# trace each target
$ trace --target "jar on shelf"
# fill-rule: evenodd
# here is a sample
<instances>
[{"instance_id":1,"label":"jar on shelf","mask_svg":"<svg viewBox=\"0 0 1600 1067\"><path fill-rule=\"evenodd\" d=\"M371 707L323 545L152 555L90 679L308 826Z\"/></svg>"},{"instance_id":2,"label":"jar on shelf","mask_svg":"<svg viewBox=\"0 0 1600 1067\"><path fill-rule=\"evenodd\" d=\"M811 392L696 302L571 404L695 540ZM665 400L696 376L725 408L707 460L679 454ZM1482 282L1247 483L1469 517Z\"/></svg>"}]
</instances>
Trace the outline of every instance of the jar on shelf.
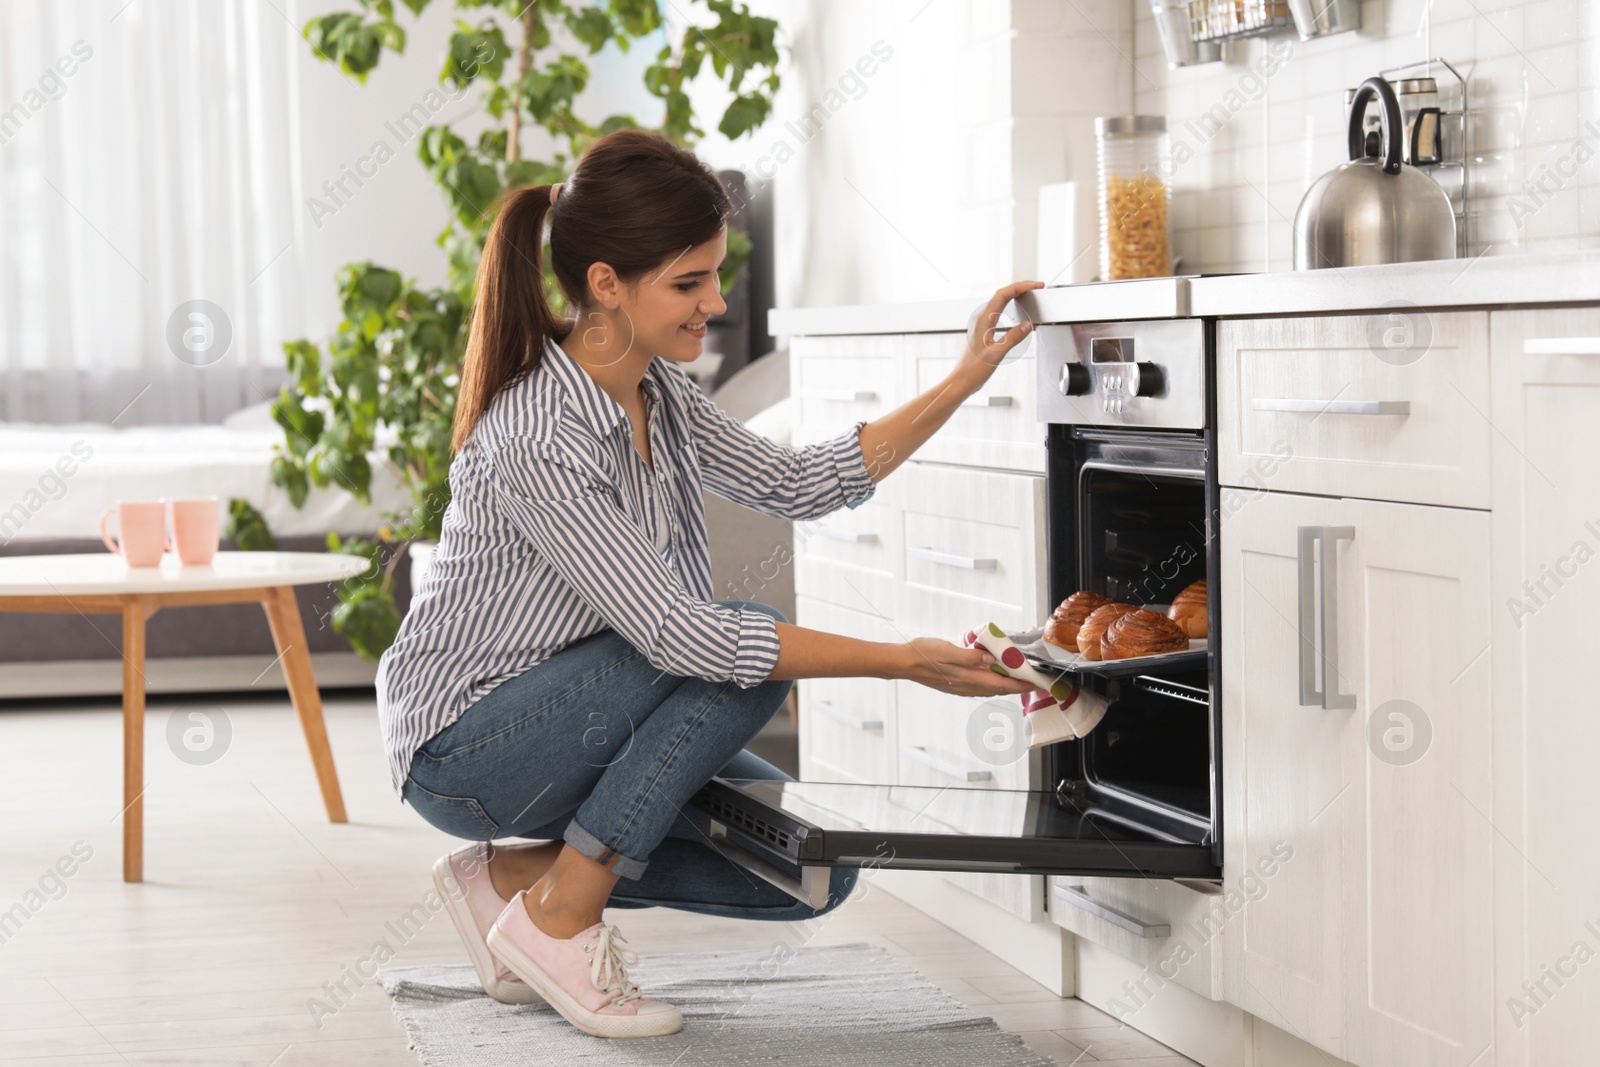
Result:
<instances>
[{"instance_id":1,"label":"jar on shelf","mask_svg":"<svg viewBox=\"0 0 1600 1067\"><path fill-rule=\"evenodd\" d=\"M1162 172L1170 164L1169 139L1164 116L1133 115L1097 118L1095 123L1099 173L1100 279L1111 280L1166 276L1172 273L1169 221L1170 187Z\"/></svg>"}]
</instances>

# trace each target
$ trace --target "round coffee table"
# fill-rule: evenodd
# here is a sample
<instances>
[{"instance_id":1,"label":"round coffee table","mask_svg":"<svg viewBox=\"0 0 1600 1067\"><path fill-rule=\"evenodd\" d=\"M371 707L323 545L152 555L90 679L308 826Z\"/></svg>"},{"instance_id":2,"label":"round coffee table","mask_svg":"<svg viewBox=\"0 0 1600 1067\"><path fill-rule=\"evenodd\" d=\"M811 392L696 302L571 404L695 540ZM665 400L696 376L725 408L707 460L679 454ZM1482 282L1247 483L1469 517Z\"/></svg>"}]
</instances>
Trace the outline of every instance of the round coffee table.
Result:
<instances>
[{"instance_id":1,"label":"round coffee table","mask_svg":"<svg viewBox=\"0 0 1600 1067\"><path fill-rule=\"evenodd\" d=\"M122 618L124 760L123 881L143 881L142 797L144 792L145 620L161 608L259 601L265 610L293 704L299 717L330 822L347 822L300 614L292 587L352 578L370 566L366 559L337 553L221 552L206 566L184 566L169 552L157 567L133 568L109 553L0 557L0 612L76 612L83 615L119 614Z\"/></svg>"}]
</instances>

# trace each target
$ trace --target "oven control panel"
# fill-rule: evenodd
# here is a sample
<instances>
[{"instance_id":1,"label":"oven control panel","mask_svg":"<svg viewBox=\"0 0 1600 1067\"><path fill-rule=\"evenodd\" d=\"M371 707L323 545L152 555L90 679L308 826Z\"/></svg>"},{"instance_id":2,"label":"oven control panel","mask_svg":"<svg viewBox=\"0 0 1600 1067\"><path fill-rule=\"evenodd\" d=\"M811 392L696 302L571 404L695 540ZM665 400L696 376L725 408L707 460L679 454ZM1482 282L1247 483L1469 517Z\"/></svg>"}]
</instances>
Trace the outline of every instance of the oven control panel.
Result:
<instances>
[{"instance_id":1,"label":"oven control panel","mask_svg":"<svg viewBox=\"0 0 1600 1067\"><path fill-rule=\"evenodd\" d=\"M1039 421L1075 425L1120 425L1188 429L1204 428L1207 346L1206 323L1198 318L1111 323L1043 325L1036 328Z\"/></svg>"}]
</instances>

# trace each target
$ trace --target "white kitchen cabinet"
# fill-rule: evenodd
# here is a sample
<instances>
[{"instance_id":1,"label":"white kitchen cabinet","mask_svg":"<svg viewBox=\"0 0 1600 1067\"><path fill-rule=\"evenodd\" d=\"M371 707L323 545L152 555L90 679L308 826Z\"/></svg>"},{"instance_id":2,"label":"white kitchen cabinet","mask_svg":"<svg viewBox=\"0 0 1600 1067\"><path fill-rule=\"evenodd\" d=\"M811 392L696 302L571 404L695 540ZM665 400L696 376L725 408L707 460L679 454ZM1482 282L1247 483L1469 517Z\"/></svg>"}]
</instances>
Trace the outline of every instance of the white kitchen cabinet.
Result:
<instances>
[{"instance_id":1,"label":"white kitchen cabinet","mask_svg":"<svg viewBox=\"0 0 1600 1067\"><path fill-rule=\"evenodd\" d=\"M791 340L791 396L796 410L793 443L799 446L838 435L859 420L876 418L904 402L903 337L891 335L863 335L857 336L802 337Z\"/></svg>"},{"instance_id":2,"label":"white kitchen cabinet","mask_svg":"<svg viewBox=\"0 0 1600 1067\"><path fill-rule=\"evenodd\" d=\"M975 400L963 406L928 444L876 487L873 498L858 508L795 526L796 623L873 640L901 642L923 635L957 642L964 631L989 620L1013 629L1037 625L1047 616L1043 477L996 468L1043 469L1043 433L1034 416L1032 360L1020 359L1000 368ZM811 679L800 682L801 779L981 788L1029 789L1037 758L1024 750L1016 759L988 760L969 745L968 722L983 700L951 696L909 681ZM792 385L801 405L797 445L835 436L857 419L876 417L932 386L954 365L962 334L802 338L794 341ZM1045 919L1043 876L948 871L942 877L1009 915L1038 923ZM884 720L870 708L890 709Z\"/></svg>"},{"instance_id":3,"label":"white kitchen cabinet","mask_svg":"<svg viewBox=\"0 0 1600 1067\"><path fill-rule=\"evenodd\" d=\"M811 678L796 681L799 714L803 725L799 737L800 780L807 781L895 782L897 745L895 683L885 678ZM796 613L805 626L871 641L896 641L892 628L880 618L797 594Z\"/></svg>"},{"instance_id":4,"label":"white kitchen cabinet","mask_svg":"<svg viewBox=\"0 0 1600 1067\"><path fill-rule=\"evenodd\" d=\"M1218 936L1227 910L1221 893L1163 879L1051 877L1048 904L1051 919L1075 935L1106 948L1146 969L1149 995L1156 995L1170 981L1212 1000L1222 1000L1222 954L1218 949Z\"/></svg>"},{"instance_id":5,"label":"white kitchen cabinet","mask_svg":"<svg viewBox=\"0 0 1600 1067\"><path fill-rule=\"evenodd\" d=\"M1488 873L1494 852L1489 681L1488 515L1478 511L1263 492L1230 517L1222 529L1225 903L1223 980L1228 1000L1313 1045L1364 1067L1461 1067L1489 1046L1497 1025L1492 985L1494 890Z\"/></svg>"},{"instance_id":6,"label":"white kitchen cabinet","mask_svg":"<svg viewBox=\"0 0 1600 1067\"><path fill-rule=\"evenodd\" d=\"M1030 344L1023 343L997 367L983 387L972 397L965 399L940 430L916 452L917 459L969 466L1044 472L1046 455L1044 426L1038 421L1036 409L1036 370ZM905 339L904 363L906 376L903 399L910 399L936 387L954 368L967 342L964 334L955 333L913 335Z\"/></svg>"},{"instance_id":7,"label":"white kitchen cabinet","mask_svg":"<svg viewBox=\"0 0 1600 1067\"><path fill-rule=\"evenodd\" d=\"M1024 790L1029 789L1032 760L1026 747L1014 751L1004 743L986 749L983 730L1009 730L1016 721L1015 713L990 720L989 705L1009 703L1014 713L1018 702L1016 697L985 698L953 696L910 681L896 681L898 767L897 784L954 788ZM1013 915L1034 923L1045 918L1043 876L948 871L943 878Z\"/></svg>"},{"instance_id":8,"label":"white kitchen cabinet","mask_svg":"<svg viewBox=\"0 0 1600 1067\"><path fill-rule=\"evenodd\" d=\"M1496 703L1494 821L1497 833L1492 877L1498 901L1496 997L1497 1067L1593 1062L1600 1007L1600 818L1594 761L1600 750L1600 702L1592 674L1600 640L1600 465L1600 309L1497 311L1492 316L1494 455L1493 643L1486 658L1492 660Z\"/></svg>"},{"instance_id":9,"label":"white kitchen cabinet","mask_svg":"<svg viewBox=\"0 0 1600 1067\"><path fill-rule=\"evenodd\" d=\"M1487 509L1489 504L1488 312L1449 312L1397 309L1381 314L1223 321L1217 325L1219 478L1224 485ZM1273 473L1263 479L1263 464Z\"/></svg>"},{"instance_id":10,"label":"white kitchen cabinet","mask_svg":"<svg viewBox=\"0 0 1600 1067\"><path fill-rule=\"evenodd\" d=\"M1297 525L1336 524L1340 502L1264 493L1221 529L1223 740L1225 890L1232 893L1233 910L1224 929L1224 985L1228 1001L1339 1057L1344 1054L1345 903L1342 882L1348 808L1337 806L1354 774L1347 749L1348 715L1300 705L1296 668L1302 637L1297 631ZM1264 894L1242 883L1246 866L1280 860Z\"/></svg>"},{"instance_id":11,"label":"white kitchen cabinet","mask_svg":"<svg viewBox=\"0 0 1600 1067\"><path fill-rule=\"evenodd\" d=\"M955 641L966 631L989 620L1011 631L1040 625L1048 615L1043 477L931 464L907 464L890 477L901 479L897 494L904 579L896 616L919 632Z\"/></svg>"},{"instance_id":12,"label":"white kitchen cabinet","mask_svg":"<svg viewBox=\"0 0 1600 1067\"><path fill-rule=\"evenodd\" d=\"M873 495L855 508L842 508L819 519L793 523L795 594L882 617L892 616L903 576L903 553L900 536L900 522L895 500L901 483L892 476L876 484Z\"/></svg>"},{"instance_id":13,"label":"white kitchen cabinet","mask_svg":"<svg viewBox=\"0 0 1600 1067\"><path fill-rule=\"evenodd\" d=\"M997 728L987 714L990 701L1018 702L1016 697L984 698L946 694L911 681L897 680L896 706L899 712L897 741L899 762L895 781L902 785L1029 789L1027 752L1019 740L1006 736L1005 743L986 750L981 740L983 731ZM1010 733L1011 720L999 720L999 729Z\"/></svg>"},{"instance_id":14,"label":"white kitchen cabinet","mask_svg":"<svg viewBox=\"0 0 1600 1067\"><path fill-rule=\"evenodd\" d=\"M904 578L896 614L902 640L921 635L959 641L962 633L989 620L1012 630L1038 625L1047 615L1045 569L1044 492L1043 477L925 463L910 463L891 477L901 478L898 495ZM1015 789L1030 788L1030 760L1026 757L997 765L978 754L969 725L973 714L982 714L982 699L946 695L913 682L897 682L901 784L954 785ZM1044 879L1040 876L950 873L945 878L1016 916L1035 922L1044 918Z\"/></svg>"}]
</instances>

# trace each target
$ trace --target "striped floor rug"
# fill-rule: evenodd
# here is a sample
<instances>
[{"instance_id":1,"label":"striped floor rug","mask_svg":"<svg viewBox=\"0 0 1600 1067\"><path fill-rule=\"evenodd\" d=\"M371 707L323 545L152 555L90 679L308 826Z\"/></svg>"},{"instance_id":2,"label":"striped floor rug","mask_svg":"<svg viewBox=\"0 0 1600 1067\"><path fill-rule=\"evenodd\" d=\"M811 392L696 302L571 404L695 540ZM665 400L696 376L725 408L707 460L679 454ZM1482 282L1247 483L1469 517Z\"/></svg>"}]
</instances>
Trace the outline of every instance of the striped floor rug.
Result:
<instances>
[{"instance_id":1,"label":"striped floor rug","mask_svg":"<svg viewBox=\"0 0 1600 1067\"><path fill-rule=\"evenodd\" d=\"M1017 1036L1001 1031L993 1020L964 1006L878 945L854 943L795 949L644 955L631 974L647 994L676 1004L686 1017L683 1031L664 1038L613 1040L592 1038L566 1023L548 1005L506 1006L484 995L469 965L431 965L388 969L378 975L423 1067L526 1067L538 1064L656 1067L1050 1067L1051 1061L1030 1051Z\"/></svg>"}]
</instances>

